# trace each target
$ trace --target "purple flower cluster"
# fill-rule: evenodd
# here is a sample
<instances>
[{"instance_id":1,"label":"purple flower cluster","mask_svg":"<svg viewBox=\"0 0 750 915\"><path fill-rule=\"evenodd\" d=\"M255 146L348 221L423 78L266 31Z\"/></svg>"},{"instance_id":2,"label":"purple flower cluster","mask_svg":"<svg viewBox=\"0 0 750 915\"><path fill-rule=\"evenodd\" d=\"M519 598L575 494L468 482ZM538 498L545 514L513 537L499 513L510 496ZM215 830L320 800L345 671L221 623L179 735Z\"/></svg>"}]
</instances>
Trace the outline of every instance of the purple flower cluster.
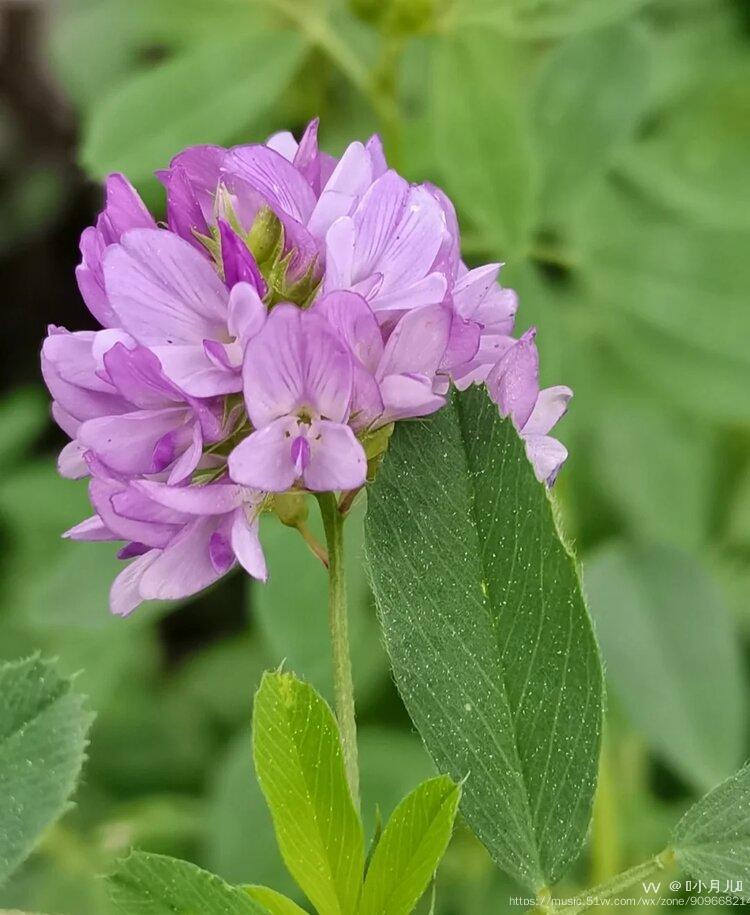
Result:
<instances>
[{"instance_id":1,"label":"purple flower cluster","mask_svg":"<svg viewBox=\"0 0 750 915\"><path fill-rule=\"evenodd\" d=\"M503 415L509 415L521 433L539 479L551 483L567 455L564 447L548 434L572 395L565 386L540 390L534 332L512 337L517 295L498 284L499 263L469 270L461 260L459 232L453 205L436 186L410 184L387 167L379 138L352 143L338 161L319 150L314 121L298 144L288 132L272 136L266 144L224 148L205 146L186 149L159 176L167 191L167 228L157 224L123 175L111 175L106 184L106 205L95 225L83 231L77 279L87 306L103 330L71 332L52 326L41 350L43 374L54 401L54 417L71 439L59 457L60 473L73 478L88 476L94 515L67 533L74 539L125 541L119 556L132 560L114 582L110 603L115 614L129 614L143 599L184 597L208 586L238 563L255 578L266 579L266 567L258 536L258 514L273 506L274 495L292 490L353 492L362 487L393 422L428 415L443 406L449 388L484 382Z\"/></svg>"}]
</instances>

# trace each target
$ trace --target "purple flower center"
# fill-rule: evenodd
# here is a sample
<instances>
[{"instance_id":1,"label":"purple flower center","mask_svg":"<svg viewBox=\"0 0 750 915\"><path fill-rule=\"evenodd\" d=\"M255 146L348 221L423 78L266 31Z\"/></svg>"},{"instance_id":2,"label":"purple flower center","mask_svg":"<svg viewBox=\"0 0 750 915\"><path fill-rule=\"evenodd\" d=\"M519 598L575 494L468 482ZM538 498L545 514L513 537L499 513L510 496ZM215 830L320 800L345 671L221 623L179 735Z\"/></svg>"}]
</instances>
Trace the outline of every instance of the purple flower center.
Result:
<instances>
[{"instance_id":1,"label":"purple flower center","mask_svg":"<svg viewBox=\"0 0 750 915\"><path fill-rule=\"evenodd\" d=\"M293 441L291 447L291 455L297 474L301 475L310 463L310 446L305 434L299 434Z\"/></svg>"}]
</instances>

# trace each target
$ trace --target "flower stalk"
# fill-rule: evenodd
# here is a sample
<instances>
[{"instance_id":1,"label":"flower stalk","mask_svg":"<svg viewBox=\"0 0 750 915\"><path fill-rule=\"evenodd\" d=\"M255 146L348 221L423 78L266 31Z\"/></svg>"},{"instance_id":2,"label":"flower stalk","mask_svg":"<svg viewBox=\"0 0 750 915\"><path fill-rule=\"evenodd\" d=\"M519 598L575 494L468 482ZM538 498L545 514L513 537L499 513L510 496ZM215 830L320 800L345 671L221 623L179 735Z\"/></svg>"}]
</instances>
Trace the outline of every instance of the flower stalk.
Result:
<instances>
[{"instance_id":1,"label":"flower stalk","mask_svg":"<svg viewBox=\"0 0 750 915\"><path fill-rule=\"evenodd\" d=\"M347 779L355 807L359 808L359 775L354 694L349 642L344 555L343 529L345 517L339 510L334 493L320 493L318 498L325 531L328 551L329 597L329 624L332 652L335 709L341 735L344 762Z\"/></svg>"}]
</instances>

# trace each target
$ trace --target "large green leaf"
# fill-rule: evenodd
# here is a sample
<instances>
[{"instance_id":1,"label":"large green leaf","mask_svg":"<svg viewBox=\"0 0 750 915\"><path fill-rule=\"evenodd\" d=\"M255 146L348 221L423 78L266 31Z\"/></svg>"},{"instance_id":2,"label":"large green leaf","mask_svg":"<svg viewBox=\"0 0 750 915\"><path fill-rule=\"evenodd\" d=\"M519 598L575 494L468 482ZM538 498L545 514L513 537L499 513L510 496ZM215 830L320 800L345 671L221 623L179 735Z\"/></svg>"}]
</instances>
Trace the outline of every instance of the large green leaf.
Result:
<instances>
[{"instance_id":1,"label":"large green leaf","mask_svg":"<svg viewBox=\"0 0 750 915\"><path fill-rule=\"evenodd\" d=\"M118 869L107 879L111 900L124 915L268 915L267 910L240 888L232 887L217 877L187 862L159 855L135 852L119 864Z\"/></svg>"},{"instance_id":2,"label":"large green leaf","mask_svg":"<svg viewBox=\"0 0 750 915\"><path fill-rule=\"evenodd\" d=\"M315 907L328 915L349 915L354 910L362 879L364 848L362 825L353 804L346 780L338 729L330 708L312 688L288 673L267 673L254 700L253 747L256 773L273 818L278 844L288 869Z\"/></svg>"},{"instance_id":3,"label":"large green leaf","mask_svg":"<svg viewBox=\"0 0 750 915\"><path fill-rule=\"evenodd\" d=\"M511 67L498 52L497 42L485 34L477 32L466 35L438 38L433 54L434 65L431 86L437 152L448 192L463 211L482 229L493 246L499 246L504 253L521 248L526 241L531 220L533 177L531 146L518 100L509 81Z\"/></svg>"},{"instance_id":4,"label":"large green leaf","mask_svg":"<svg viewBox=\"0 0 750 915\"><path fill-rule=\"evenodd\" d=\"M396 680L407 707L437 765L458 780L466 778L462 811L497 863L534 890L557 879L577 855L588 828L597 769L602 713L602 681L599 655L581 592L574 560L560 540L546 490L536 481L512 422L501 419L483 389L463 393L428 421L399 425L369 497L365 548Z\"/></svg>"},{"instance_id":5,"label":"large green leaf","mask_svg":"<svg viewBox=\"0 0 750 915\"><path fill-rule=\"evenodd\" d=\"M545 60L534 94L533 116L543 169L541 192L547 218L554 219L564 215L566 209L580 203L582 196L608 167L619 148L632 134L646 102L651 54L645 31L629 23L573 37L560 45Z\"/></svg>"},{"instance_id":6,"label":"large green leaf","mask_svg":"<svg viewBox=\"0 0 750 915\"><path fill-rule=\"evenodd\" d=\"M586 563L585 582L607 666L608 680L628 715L656 751L680 774L704 790L737 769L744 747L746 717L744 709L745 684L735 626L712 580L694 555L663 546L613 545L605 548Z\"/></svg>"},{"instance_id":7,"label":"large green leaf","mask_svg":"<svg viewBox=\"0 0 750 915\"><path fill-rule=\"evenodd\" d=\"M258 29L247 35L215 38L127 81L104 97L93 110L85 131L81 156L85 166L98 178L112 171L123 171L134 181L141 181L156 169L166 165L175 152L186 146L202 143L222 143L234 138L271 108L283 92L304 54L305 44L301 37L291 32Z\"/></svg>"},{"instance_id":8,"label":"large green leaf","mask_svg":"<svg viewBox=\"0 0 750 915\"><path fill-rule=\"evenodd\" d=\"M503 33L513 37L538 39L551 38L598 27L629 15L645 4L646 0L547 0L458 0L454 10L454 24L460 26L469 25L494 28Z\"/></svg>"},{"instance_id":9,"label":"large green leaf","mask_svg":"<svg viewBox=\"0 0 750 915\"><path fill-rule=\"evenodd\" d=\"M410 915L433 876L450 840L461 792L459 787L447 776L439 776L422 784L402 801L391 816L376 847L369 866L358 909L358 915Z\"/></svg>"},{"instance_id":10,"label":"large green leaf","mask_svg":"<svg viewBox=\"0 0 750 915\"><path fill-rule=\"evenodd\" d=\"M747 765L704 797L685 814L673 831L672 844L679 862L689 874L709 885L715 880L723 881L721 889L725 890L725 880L740 884L735 888L739 894L747 896L750 883L750 765Z\"/></svg>"},{"instance_id":11,"label":"large green leaf","mask_svg":"<svg viewBox=\"0 0 750 915\"><path fill-rule=\"evenodd\" d=\"M83 697L73 691L71 680L60 678L52 665L37 658L0 666L0 884L27 857L46 828L64 812L75 786L84 761L87 735L93 716L85 710Z\"/></svg>"}]
</instances>

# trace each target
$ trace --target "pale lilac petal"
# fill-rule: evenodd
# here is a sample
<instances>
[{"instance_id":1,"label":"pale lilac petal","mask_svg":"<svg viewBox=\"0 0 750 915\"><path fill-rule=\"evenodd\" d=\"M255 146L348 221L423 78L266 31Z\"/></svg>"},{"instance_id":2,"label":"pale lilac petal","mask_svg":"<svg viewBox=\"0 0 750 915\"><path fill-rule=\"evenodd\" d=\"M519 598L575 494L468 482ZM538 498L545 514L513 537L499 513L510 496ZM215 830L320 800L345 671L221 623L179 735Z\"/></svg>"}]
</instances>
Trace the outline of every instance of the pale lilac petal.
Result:
<instances>
[{"instance_id":1,"label":"pale lilac petal","mask_svg":"<svg viewBox=\"0 0 750 915\"><path fill-rule=\"evenodd\" d=\"M290 131L278 131L267 138L265 145L285 158L288 162L292 163L299 147L299 145L293 135Z\"/></svg>"},{"instance_id":2,"label":"pale lilac petal","mask_svg":"<svg viewBox=\"0 0 750 915\"><path fill-rule=\"evenodd\" d=\"M311 424L308 436L310 444L310 460L303 474L303 480L307 488L313 491L324 491L353 489L363 485L366 479L367 461L362 445L358 441L349 427L339 423L324 421L316 421Z\"/></svg>"},{"instance_id":3,"label":"pale lilac petal","mask_svg":"<svg viewBox=\"0 0 750 915\"><path fill-rule=\"evenodd\" d=\"M108 541L113 539L117 539L115 534L109 529L98 515L95 515L86 519L63 533L63 538L82 541Z\"/></svg>"},{"instance_id":4,"label":"pale lilac petal","mask_svg":"<svg viewBox=\"0 0 750 915\"><path fill-rule=\"evenodd\" d=\"M54 365L55 371L63 381L75 386L112 395L116 393L112 385L100 376L98 363L93 351L94 343L97 336L96 332L88 331L69 332L63 328L51 327L42 347L43 357ZM108 330L101 332L108 335Z\"/></svg>"},{"instance_id":5,"label":"pale lilac petal","mask_svg":"<svg viewBox=\"0 0 750 915\"><path fill-rule=\"evenodd\" d=\"M110 497L111 508L116 512L120 519L145 522L152 524L169 526L170 533L175 533L177 529L190 519L190 513L184 512L179 506L165 505L152 498L150 493L140 488L142 481L135 480L124 484L110 486L113 493ZM154 484L161 487L166 484ZM181 487L169 487L175 489Z\"/></svg>"},{"instance_id":6,"label":"pale lilac petal","mask_svg":"<svg viewBox=\"0 0 750 915\"><path fill-rule=\"evenodd\" d=\"M498 363L502 357L516 342L515 338L504 335L482 334L478 351L471 361L463 365L453 367L451 371L452 379L458 390L464 390L472 384L480 384L486 381L490 373Z\"/></svg>"},{"instance_id":7,"label":"pale lilac petal","mask_svg":"<svg viewBox=\"0 0 750 915\"><path fill-rule=\"evenodd\" d=\"M110 394L103 392L89 390L70 383L61 378L56 366L46 358L43 350L41 361L42 375L51 394L65 414L81 422L95 417L128 412L131 408L127 401L114 391Z\"/></svg>"},{"instance_id":8,"label":"pale lilac petal","mask_svg":"<svg viewBox=\"0 0 750 915\"><path fill-rule=\"evenodd\" d=\"M242 391L241 375L236 371L228 371L223 367L218 366L205 351L204 340L199 344L156 346L150 348L161 364L164 374L188 395L199 398L208 398Z\"/></svg>"},{"instance_id":9,"label":"pale lilac petal","mask_svg":"<svg viewBox=\"0 0 750 915\"><path fill-rule=\"evenodd\" d=\"M242 486L230 483L216 483L198 486L170 486L162 483L147 481L135 481L132 486L156 503L188 515L219 515L231 512L243 503L245 491Z\"/></svg>"},{"instance_id":10,"label":"pale lilac petal","mask_svg":"<svg viewBox=\"0 0 750 915\"><path fill-rule=\"evenodd\" d=\"M185 427L185 410L179 407L162 410L143 410L117 416L108 416L92 419L83 423L79 431L79 440L83 446L93 451L114 471L125 474L155 473L170 464L189 443L192 435L192 427ZM172 445L172 455L156 457L155 451L165 436L178 432L182 434L176 436Z\"/></svg>"},{"instance_id":11,"label":"pale lilac petal","mask_svg":"<svg viewBox=\"0 0 750 915\"><path fill-rule=\"evenodd\" d=\"M145 345L200 343L205 339L227 339L226 323L228 292L208 260L202 256L185 240L165 230L134 230L123 235L120 245L111 245L104 257L105 289L123 327L137 340Z\"/></svg>"},{"instance_id":12,"label":"pale lilac petal","mask_svg":"<svg viewBox=\"0 0 750 915\"><path fill-rule=\"evenodd\" d=\"M401 375L388 375L380 381L380 390L384 405L381 424L400 419L412 418L431 414L445 405L445 398L434 393L432 380L424 375Z\"/></svg>"},{"instance_id":13,"label":"pale lilac petal","mask_svg":"<svg viewBox=\"0 0 750 915\"><path fill-rule=\"evenodd\" d=\"M145 599L179 599L197 593L220 578L222 573L217 572L211 560L210 549L210 540L218 525L217 518L197 517L182 528L145 571L141 579L140 592Z\"/></svg>"},{"instance_id":14,"label":"pale lilac petal","mask_svg":"<svg viewBox=\"0 0 750 915\"><path fill-rule=\"evenodd\" d=\"M231 532L231 544L234 554L241 565L252 577L265 582L267 578L267 567L259 536L259 527L257 515L247 516L248 509L241 507L236 509L233 516Z\"/></svg>"},{"instance_id":15,"label":"pale lilac petal","mask_svg":"<svg viewBox=\"0 0 750 915\"><path fill-rule=\"evenodd\" d=\"M301 224L306 224L315 205L315 195L310 185L295 167L281 155L274 150L262 145L237 146L229 152L224 163L225 171L233 173L246 181L266 198L275 209L279 209Z\"/></svg>"},{"instance_id":16,"label":"pale lilac petal","mask_svg":"<svg viewBox=\"0 0 750 915\"><path fill-rule=\"evenodd\" d=\"M353 284L354 255L355 251L356 229L354 222L350 217L342 217L332 224L326 235L326 271L324 279L324 291L350 288Z\"/></svg>"},{"instance_id":17,"label":"pale lilac petal","mask_svg":"<svg viewBox=\"0 0 750 915\"><path fill-rule=\"evenodd\" d=\"M158 358L148 348L140 346L130 350L121 343L117 343L104 354L103 361L107 374L115 388L136 407L147 410L159 409L163 407L171 407L182 400L181 393L165 376Z\"/></svg>"},{"instance_id":18,"label":"pale lilac petal","mask_svg":"<svg viewBox=\"0 0 750 915\"><path fill-rule=\"evenodd\" d=\"M167 482L171 485L176 485L190 478L201 460L204 442L200 424L196 422L193 426L191 442L179 457L171 469Z\"/></svg>"},{"instance_id":19,"label":"pale lilac petal","mask_svg":"<svg viewBox=\"0 0 750 915\"><path fill-rule=\"evenodd\" d=\"M60 452L57 461L57 468L60 475L68 479L81 479L87 476L89 472L88 467L84 458L85 449L77 440L69 442Z\"/></svg>"},{"instance_id":20,"label":"pale lilac petal","mask_svg":"<svg viewBox=\"0 0 750 915\"><path fill-rule=\"evenodd\" d=\"M228 309L228 330L244 347L253 337L259 333L265 322L268 312L256 288L249 283L239 282L231 290Z\"/></svg>"},{"instance_id":21,"label":"pale lilac petal","mask_svg":"<svg viewBox=\"0 0 750 915\"><path fill-rule=\"evenodd\" d=\"M544 482L551 486L554 482L558 473L568 456L568 452L564 445L554 438L544 435L523 435L527 455L533 466L537 478L540 482Z\"/></svg>"},{"instance_id":22,"label":"pale lilac petal","mask_svg":"<svg viewBox=\"0 0 750 915\"><path fill-rule=\"evenodd\" d=\"M546 435L566 412L569 402L573 395L572 390L566 386L554 386L540 391L536 403L530 416L522 429L523 435Z\"/></svg>"},{"instance_id":23,"label":"pale lilac petal","mask_svg":"<svg viewBox=\"0 0 750 915\"><path fill-rule=\"evenodd\" d=\"M311 408L323 416L339 421L346 417L349 407L352 385L351 357L343 341L339 339L324 318L314 312L302 311L294 306L282 304L273 309L260 333L247 346L243 376L246 405L251 420L256 428L303 407Z\"/></svg>"},{"instance_id":24,"label":"pale lilac petal","mask_svg":"<svg viewBox=\"0 0 750 915\"><path fill-rule=\"evenodd\" d=\"M378 371L378 377L401 373L422 374L431 377L436 373L445 353L451 331L452 315L449 308L439 305L433 305L410 311L402 317L389 337Z\"/></svg>"},{"instance_id":25,"label":"pale lilac petal","mask_svg":"<svg viewBox=\"0 0 750 915\"><path fill-rule=\"evenodd\" d=\"M491 397L498 405L501 415L506 416L510 415L517 428L522 428L529 418L535 405L539 391L538 382L539 365L538 354L534 339L536 331L532 328L523 335L503 356L487 378L487 386Z\"/></svg>"},{"instance_id":26,"label":"pale lilac petal","mask_svg":"<svg viewBox=\"0 0 750 915\"><path fill-rule=\"evenodd\" d=\"M396 311L404 311L422 306L441 303L445 298L448 287L446 277L439 273L431 273L409 286L391 286L386 292L384 283L379 284L368 297L374 311L378 314Z\"/></svg>"},{"instance_id":27,"label":"pale lilac petal","mask_svg":"<svg viewBox=\"0 0 750 915\"><path fill-rule=\"evenodd\" d=\"M309 122L306 128L292 160L295 168L299 171L308 182L316 195L320 193L321 184L326 182L323 178L323 163L327 165L331 157L320 153L318 143L318 135L319 119L315 118ZM326 168L326 179L328 176L328 168Z\"/></svg>"},{"instance_id":28,"label":"pale lilac petal","mask_svg":"<svg viewBox=\"0 0 750 915\"><path fill-rule=\"evenodd\" d=\"M323 316L345 342L356 359L371 372L375 372L383 353L383 341L377 321L370 307L362 296L348 291L337 291L326 294L313 305L312 311Z\"/></svg>"},{"instance_id":29,"label":"pale lilac petal","mask_svg":"<svg viewBox=\"0 0 750 915\"><path fill-rule=\"evenodd\" d=\"M366 369L360 364L355 364L354 368L350 418L349 422L353 429L358 432L369 427L383 414L384 404L379 384L373 374Z\"/></svg>"},{"instance_id":30,"label":"pale lilac petal","mask_svg":"<svg viewBox=\"0 0 750 915\"><path fill-rule=\"evenodd\" d=\"M355 205L373 181L371 160L369 154L361 143L353 142L345 151L322 191L308 222L308 228L316 238L323 239L327 231L336 219L350 214Z\"/></svg>"},{"instance_id":31,"label":"pale lilac petal","mask_svg":"<svg viewBox=\"0 0 750 915\"><path fill-rule=\"evenodd\" d=\"M141 582L144 574L158 557L161 551L153 549L132 561L115 579L110 590L110 609L113 614L123 617L130 615L144 599L140 590Z\"/></svg>"},{"instance_id":32,"label":"pale lilac petal","mask_svg":"<svg viewBox=\"0 0 750 915\"><path fill-rule=\"evenodd\" d=\"M481 327L472 320L465 320L455 313L452 316L449 341L441 362L441 370L449 371L456 366L463 365L472 360L478 354L481 337Z\"/></svg>"},{"instance_id":33,"label":"pale lilac petal","mask_svg":"<svg viewBox=\"0 0 750 915\"><path fill-rule=\"evenodd\" d=\"M132 229L156 229L156 223L137 192L124 175L116 172L108 176L105 183L106 205L97 222L97 229L101 232L104 243L110 245L118 242L123 234Z\"/></svg>"},{"instance_id":34,"label":"pale lilac petal","mask_svg":"<svg viewBox=\"0 0 750 915\"><path fill-rule=\"evenodd\" d=\"M374 180L382 176L388 169L382 141L379 135L375 134L367 141L366 148L370 157L371 167Z\"/></svg>"},{"instance_id":35,"label":"pale lilac petal","mask_svg":"<svg viewBox=\"0 0 750 915\"><path fill-rule=\"evenodd\" d=\"M164 520L164 512L158 513L159 506L152 507L144 504L143 497L129 491L126 485L93 478L89 486L89 494L92 505L108 529L112 531L119 539L144 543L152 547L159 548L167 544L180 528L182 520L179 516Z\"/></svg>"},{"instance_id":36,"label":"pale lilac petal","mask_svg":"<svg viewBox=\"0 0 750 915\"><path fill-rule=\"evenodd\" d=\"M291 454L291 444L298 431L298 423L295 417L284 416L254 432L237 446L229 456L228 465L231 479L242 485L269 492L282 492L290 488L296 480L297 474Z\"/></svg>"},{"instance_id":37,"label":"pale lilac petal","mask_svg":"<svg viewBox=\"0 0 750 915\"><path fill-rule=\"evenodd\" d=\"M174 170L183 173L199 207L205 222L212 221L214 202L222 167L227 151L222 147L207 145L188 147L171 160L169 172L157 174L166 185L165 175L167 176ZM176 214L168 211L171 223ZM185 225L183 220L180 225Z\"/></svg>"},{"instance_id":38,"label":"pale lilac petal","mask_svg":"<svg viewBox=\"0 0 750 915\"><path fill-rule=\"evenodd\" d=\"M79 246L82 258L81 263L76 267L75 274L79 289L89 311L103 327L118 326L119 320L109 302L104 287L102 260L106 246L100 232L94 227L89 227L82 232Z\"/></svg>"}]
</instances>

